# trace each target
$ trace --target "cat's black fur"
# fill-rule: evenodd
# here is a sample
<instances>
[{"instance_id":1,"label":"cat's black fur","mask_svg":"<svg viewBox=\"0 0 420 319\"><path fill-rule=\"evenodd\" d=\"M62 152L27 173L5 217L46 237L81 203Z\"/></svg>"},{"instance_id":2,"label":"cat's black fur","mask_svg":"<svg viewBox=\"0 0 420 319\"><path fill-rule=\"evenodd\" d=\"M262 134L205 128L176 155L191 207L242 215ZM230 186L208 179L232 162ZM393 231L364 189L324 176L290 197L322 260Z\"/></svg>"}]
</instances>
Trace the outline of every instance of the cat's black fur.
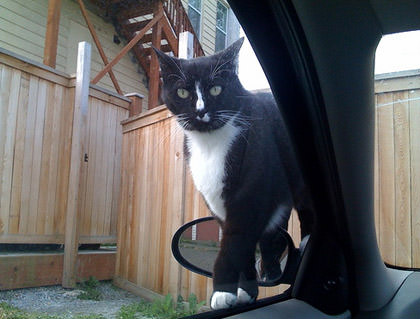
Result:
<instances>
[{"instance_id":1,"label":"cat's black fur","mask_svg":"<svg viewBox=\"0 0 420 319\"><path fill-rule=\"evenodd\" d=\"M219 219L223 232L221 250L214 267L214 292L228 292L236 295L240 287L250 296L243 301L239 295L236 302L252 302L256 298L258 291L255 266L255 250L258 242L262 251L263 269L266 276L273 277L279 275L278 250L286 244L276 236L276 228L281 227L286 229L292 207L297 209L301 218L302 237L311 231L311 205L293 150L284 122L271 93L252 94L243 88L237 76L237 57L243 40L239 40L227 49L214 55L187 60L172 58L157 50L163 81L162 97L167 106L178 118L185 131L212 132L224 126L229 119L236 115L233 125L240 127L241 131L229 148L224 165L224 184L222 195L226 212L225 220ZM196 109L197 97L195 85L200 80L205 108L200 111ZM221 308L228 306L236 301L223 301L212 300L212 307ZM213 96L208 93L210 88L217 85L223 88L219 96ZM188 90L190 94L189 99L182 99L176 94L179 88ZM207 123L199 120L199 112L208 114L211 120ZM186 159L190 158L190 147L185 147ZM273 216L276 211L275 223L268 227ZM218 116L218 111L226 111L223 116Z\"/></svg>"}]
</instances>

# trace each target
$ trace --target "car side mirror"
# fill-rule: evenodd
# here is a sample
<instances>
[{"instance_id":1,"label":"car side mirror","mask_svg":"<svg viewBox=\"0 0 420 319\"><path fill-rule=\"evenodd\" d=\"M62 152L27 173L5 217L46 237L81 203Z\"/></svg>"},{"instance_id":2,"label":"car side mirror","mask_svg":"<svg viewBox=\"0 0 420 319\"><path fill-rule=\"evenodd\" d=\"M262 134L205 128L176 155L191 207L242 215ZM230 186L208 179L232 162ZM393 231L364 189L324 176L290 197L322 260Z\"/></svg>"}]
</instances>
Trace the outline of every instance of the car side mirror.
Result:
<instances>
[{"instance_id":1,"label":"car side mirror","mask_svg":"<svg viewBox=\"0 0 420 319\"><path fill-rule=\"evenodd\" d=\"M221 229L217 220L213 217L204 217L192 221L180 227L174 235L172 241L172 252L176 260L183 266L191 271L208 277L212 277L214 264L219 253L222 236ZM274 286L282 283L289 284L293 282L301 255L300 250L295 247L289 234L284 229L279 229L275 236L279 236L284 243L281 250L275 251L275 256L278 260L279 268L270 274L265 273L262 269L261 255L258 246L256 250L256 266L258 282L259 286Z\"/></svg>"}]
</instances>

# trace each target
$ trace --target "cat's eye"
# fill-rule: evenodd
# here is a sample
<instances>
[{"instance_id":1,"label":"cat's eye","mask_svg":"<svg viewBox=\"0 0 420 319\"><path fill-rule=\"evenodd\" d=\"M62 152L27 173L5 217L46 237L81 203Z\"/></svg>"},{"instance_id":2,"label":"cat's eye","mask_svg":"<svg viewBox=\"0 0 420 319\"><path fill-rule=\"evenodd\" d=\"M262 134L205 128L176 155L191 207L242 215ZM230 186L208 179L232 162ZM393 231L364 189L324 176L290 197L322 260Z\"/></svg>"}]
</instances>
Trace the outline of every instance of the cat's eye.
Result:
<instances>
[{"instance_id":1,"label":"cat's eye","mask_svg":"<svg viewBox=\"0 0 420 319\"><path fill-rule=\"evenodd\" d=\"M180 87L177 91L178 96L183 99L184 99L188 98L190 94L188 90L181 88Z\"/></svg>"},{"instance_id":2,"label":"cat's eye","mask_svg":"<svg viewBox=\"0 0 420 319\"><path fill-rule=\"evenodd\" d=\"M218 85L211 87L209 92L211 92L209 93L213 96L217 96L221 93L222 89L222 87Z\"/></svg>"}]
</instances>

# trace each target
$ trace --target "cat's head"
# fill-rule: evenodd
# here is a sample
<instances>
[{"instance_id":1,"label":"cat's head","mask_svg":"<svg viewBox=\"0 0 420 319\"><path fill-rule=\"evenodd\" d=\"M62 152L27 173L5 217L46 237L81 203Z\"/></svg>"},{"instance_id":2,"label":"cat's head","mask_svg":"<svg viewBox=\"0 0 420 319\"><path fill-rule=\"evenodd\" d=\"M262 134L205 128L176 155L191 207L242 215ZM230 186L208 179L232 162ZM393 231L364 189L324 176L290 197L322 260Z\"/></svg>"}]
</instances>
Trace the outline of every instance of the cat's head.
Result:
<instances>
[{"instance_id":1,"label":"cat's head","mask_svg":"<svg viewBox=\"0 0 420 319\"><path fill-rule=\"evenodd\" d=\"M195 130L203 132L217 129L226 124L238 110L239 106L237 97L242 94L244 90L238 78L237 73L238 54L243 42L243 37L226 49L213 55L186 60L171 57L160 51L155 49L160 63L161 75L163 80L162 97L169 110L176 115L179 122L185 130Z\"/></svg>"}]
</instances>

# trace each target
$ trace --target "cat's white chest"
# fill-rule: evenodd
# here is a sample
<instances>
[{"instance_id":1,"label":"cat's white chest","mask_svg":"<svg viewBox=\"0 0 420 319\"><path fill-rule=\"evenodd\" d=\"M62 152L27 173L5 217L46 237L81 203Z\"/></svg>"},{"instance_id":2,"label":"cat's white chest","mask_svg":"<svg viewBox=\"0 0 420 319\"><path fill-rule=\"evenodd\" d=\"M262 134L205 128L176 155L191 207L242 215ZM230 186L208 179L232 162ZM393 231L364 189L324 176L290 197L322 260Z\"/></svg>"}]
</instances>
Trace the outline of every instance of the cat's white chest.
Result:
<instances>
[{"instance_id":1,"label":"cat's white chest","mask_svg":"<svg viewBox=\"0 0 420 319\"><path fill-rule=\"evenodd\" d=\"M226 156L232 144L240 132L239 128L230 123L219 129L211 132L186 131L187 139L187 146L190 152L190 156L189 165L194 183L196 187L205 198L212 212L224 221L226 214L225 204L222 198L222 193L224 186Z\"/></svg>"}]
</instances>

